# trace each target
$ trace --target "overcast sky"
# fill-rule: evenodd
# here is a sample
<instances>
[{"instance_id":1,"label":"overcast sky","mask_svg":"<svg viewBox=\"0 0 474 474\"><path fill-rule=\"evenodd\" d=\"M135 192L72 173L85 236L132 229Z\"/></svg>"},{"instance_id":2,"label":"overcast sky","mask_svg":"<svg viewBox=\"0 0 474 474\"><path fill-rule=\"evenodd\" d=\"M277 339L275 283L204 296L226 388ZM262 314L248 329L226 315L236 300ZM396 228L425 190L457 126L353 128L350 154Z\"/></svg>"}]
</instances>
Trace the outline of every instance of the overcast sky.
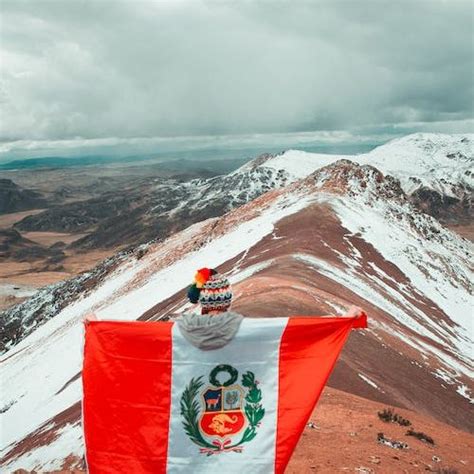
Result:
<instances>
[{"instance_id":1,"label":"overcast sky","mask_svg":"<svg viewBox=\"0 0 474 474\"><path fill-rule=\"evenodd\" d=\"M456 0L290 1L179 1L167 2L130 0L125 2L97 0L43 1L1 0L1 140L57 140L74 138L145 137L339 130L357 134L403 133L417 130L456 132L473 131L473 2Z\"/></svg>"}]
</instances>

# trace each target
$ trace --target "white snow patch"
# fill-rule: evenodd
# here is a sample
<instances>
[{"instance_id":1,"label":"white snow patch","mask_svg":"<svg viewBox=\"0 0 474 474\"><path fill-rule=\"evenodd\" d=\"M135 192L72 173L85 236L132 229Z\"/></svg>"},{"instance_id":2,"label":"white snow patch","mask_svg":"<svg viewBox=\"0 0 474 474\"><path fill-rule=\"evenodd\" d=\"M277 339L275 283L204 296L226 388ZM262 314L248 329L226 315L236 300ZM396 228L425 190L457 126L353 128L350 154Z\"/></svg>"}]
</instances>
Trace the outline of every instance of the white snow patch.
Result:
<instances>
[{"instance_id":1,"label":"white snow patch","mask_svg":"<svg viewBox=\"0 0 474 474\"><path fill-rule=\"evenodd\" d=\"M439 368L432 372L437 378L439 378L450 385L454 384L454 379L455 381L456 374L452 374L445 370L440 368Z\"/></svg>"},{"instance_id":2,"label":"white snow patch","mask_svg":"<svg viewBox=\"0 0 474 474\"><path fill-rule=\"evenodd\" d=\"M242 270L238 270L233 272L228 278L231 284L235 284L246 279L255 274L268 267L273 263L274 259L270 259L265 261L257 263Z\"/></svg>"},{"instance_id":3,"label":"white snow patch","mask_svg":"<svg viewBox=\"0 0 474 474\"><path fill-rule=\"evenodd\" d=\"M378 385L369 378L366 376L360 373L358 373L359 378L360 378L369 385L381 392L384 393L384 391L379 388Z\"/></svg>"},{"instance_id":4,"label":"white snow patch","mask_svg":"<svg viewBox=\"0 0 474 474\"><path fill-rule=\"evenodd\" d=\"M80 423L73 424L66 424L57 431L57 438L48 445L39 446L25 454L11 460L10 462L3 466L4 472L13 472L21 468L29 471L44 472L57 470L61 469L64 462L64 458L69 454L74 454L75 456L82 457L84 448L83 445L83 432Z\"/></svg>"},{"instance_id":5,"label":"white snow patch","mask_svg":"<svg viewBox=\"0 0 474 474\"><path fill-rule=\"evenodd\" d=\"M471 391L466 385L462 385L458 386L456 391L462 396L467 399L468 399L471 404L474 404L474 398L470 395Z\"/></svg>"},{"instance_id":6,"label":"white snow patch","mask_svg":"<svg viewBox=\"0 0 474 474\"><path fill-rule=\"evenodd\" d=\"M39 289L28 285L11 284L7 283L0 283L0 296L4 297L8 296L12 296L18 298L28 297L34 295Z\"/></svg>"},{"instance_id":7,"label":"white snow patch","mask_svg":"<svg viewBox=\"0 0 474 474\"><path fill-rule=\"evenodd\" d=\"M267 161L262 165L263 167L272 168L276 170L284 170L295 180L304 178L319 168L326 166L340 159L346 158L349 159L353 159L353 156L339 155L317 154L296 150L290 150Z\"/></svg>"}]
</instances>

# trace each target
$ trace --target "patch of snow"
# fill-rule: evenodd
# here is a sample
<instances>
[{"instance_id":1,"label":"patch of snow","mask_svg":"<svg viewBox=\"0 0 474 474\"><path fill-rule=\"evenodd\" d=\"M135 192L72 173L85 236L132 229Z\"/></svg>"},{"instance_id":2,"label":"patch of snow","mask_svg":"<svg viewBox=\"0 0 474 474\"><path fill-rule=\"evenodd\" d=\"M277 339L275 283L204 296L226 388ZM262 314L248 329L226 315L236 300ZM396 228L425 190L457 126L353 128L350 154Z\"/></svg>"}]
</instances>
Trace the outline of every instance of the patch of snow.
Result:
<instances>
[{"instance_id":1,"label":"patch of snow","mask_svg":"<svg viewBox=\"0 0 474 474\"><path fill-rule=\"evenodd\" d=\"M474 404L474 398L470 395L471 391L466 385L461 385L457 387L457 393L464 397L464 398L468 399L471 404Z\"/></svg>"},{"instance_id":2,"label":"patch of snow","mask_svg":"<svg viewBox=\"0 0 474 474\"><path fill-rule=\"evenodd\" d=\"M236 271L235 268L232 273L228 278L232 285L244 280L255 274L268 267L273 263L274 259L270 259L265 261L257 263L242 270L241 271L239 267Z\"/></svg>"},{"instance_id":3,"label":"patch of snow","mask_svg":"<svg viewBox=\"0 0 474 474\"><path fill-rule=\"evenodd\" d=\"M14 472L18 469L24 469L39 472L46 472L60 470L63 466L64 458L70 453L82 458L84 452L83 435L82 425L79 422L74 424L67 424L56 431L56 438L50 443L46 445L36 447L32 450L13 459L3 466L4 472Z\"/></svg>"},{"instance_id":4,"label":"patch of snow","mask_svg":"<svg viewBox=\"0 0 474 474\"><path fill-rule=\"evenodd\" d=\"M381 392L384 393L384 391L379 388L378 385L366 376L360 373L358 373L359 378L360 378L369 385Z\"/></svg>"},{"instance_id":5,"label":"patch of snow","mask_svg":"<svg viewBox=\"0 0 474 474\"><path fill-rule=\"evenodd\" d=\"M288 173L292 180L295 180L304 178L318 169L333 163L341 159L353 159L353 156L320 154L310 153L297 150L290 150L265 162L262 166L275 169L276 170L283 170Z\"/></svg>"},{"instance_id":6,"label":"patch of snow","mask_svg":"<svg viewBox=\"0 0 474 474\"><path fill-rule=\"evenodd\" d=\"M439 378L450 385L454 384L453 378L454 379L456 375L457 374L452 374L445 370L440 368L439 368L432 372L437 378Z\"/></svg>"},{"instance_id":7,"label":"patch of snow","mask_svg":"<svg viewBox=\"0 0 474 474\"><path fill-rule=\"evenodd\" d=\"M29 297L35 294L39 289L28 285L11 284L5 283L0 283L0 296L13 296L17 298Z\"/></svg>"}]
</instances>

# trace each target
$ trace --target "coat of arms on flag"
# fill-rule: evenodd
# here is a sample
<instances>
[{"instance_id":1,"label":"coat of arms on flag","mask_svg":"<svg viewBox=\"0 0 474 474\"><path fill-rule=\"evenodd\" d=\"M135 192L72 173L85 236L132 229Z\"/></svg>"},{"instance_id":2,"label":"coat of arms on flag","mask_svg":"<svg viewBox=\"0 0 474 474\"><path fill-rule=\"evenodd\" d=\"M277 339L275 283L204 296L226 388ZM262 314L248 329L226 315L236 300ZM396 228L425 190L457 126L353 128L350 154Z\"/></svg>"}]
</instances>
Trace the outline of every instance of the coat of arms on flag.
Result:
<instances>
[{"instance_id":1,"label":"coat of arms on flag","mask_svg":"<svg viewBox=\"0 0 474 474\"><path fill-rule=\"evenodd\" d=\"M217 454L223 452L242 452L244 444L254 439L261 422L265 414L265 410L262 404L262 395L257 381L253 372L249 371L243 374L239 385L238 381L239 371L230 365L221 364L216 366L209 374L209 385L204 384L203 376L192 378L182 395L180 405L184 429L190 440L200 447L200 452L207 455ZM227 374L227 378L221 379L222 374Z\"/></svg>"}]
</instances>

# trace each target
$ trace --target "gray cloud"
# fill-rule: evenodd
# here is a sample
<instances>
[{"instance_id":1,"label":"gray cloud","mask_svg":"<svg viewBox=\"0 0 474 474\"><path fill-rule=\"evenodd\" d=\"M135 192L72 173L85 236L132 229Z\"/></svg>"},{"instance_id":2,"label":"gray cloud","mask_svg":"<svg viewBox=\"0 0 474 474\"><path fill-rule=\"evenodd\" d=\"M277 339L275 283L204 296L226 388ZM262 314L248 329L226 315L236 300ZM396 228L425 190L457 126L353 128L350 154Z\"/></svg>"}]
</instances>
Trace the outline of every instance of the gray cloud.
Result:
<instances>
[{"instance_id":1,"label":"gray cloud","mask_svg":"<svg viewBox=\"0 0 474 474\"><path fill-rule=\"evenodd\" d=\"M46 139L256 133L320 130L380 131L429 129L432 122L435 130L463 131L471 125L473 96L472 3L460 1L376 1L358 0L348 1L189 2L126 1L36 1L2 0L1 48L3 57L0 96L2 109L1 140Z\"/></svg>"}]
</instances>

